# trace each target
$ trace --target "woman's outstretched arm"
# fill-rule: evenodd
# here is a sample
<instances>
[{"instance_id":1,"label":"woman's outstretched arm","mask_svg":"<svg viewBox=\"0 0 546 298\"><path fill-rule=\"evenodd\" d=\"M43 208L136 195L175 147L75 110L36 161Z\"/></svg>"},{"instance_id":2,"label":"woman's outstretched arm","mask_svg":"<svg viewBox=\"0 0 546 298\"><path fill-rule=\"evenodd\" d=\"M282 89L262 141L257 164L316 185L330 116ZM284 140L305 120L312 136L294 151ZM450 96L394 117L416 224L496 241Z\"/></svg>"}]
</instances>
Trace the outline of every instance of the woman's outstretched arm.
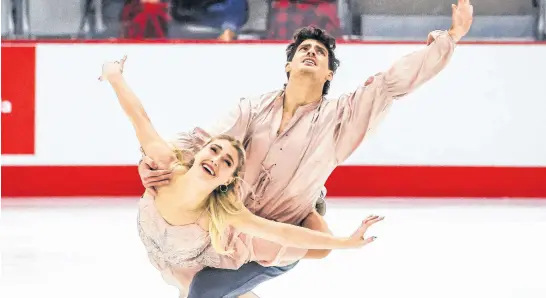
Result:
<instances>
[{"instance_id":1,"label":"woman's outstretched arm","mask_svg":"<svg viewBox=\"0 0 546 298\"><path fill-rule=\"evenodd\" d=\"M127 58L125 55L120 61L104 63L102 71L102 76L98 79L108 81L114 90L121 106L131 122L135 130L139 142L144 152L155 161L165 167L169 167L172 162L177 159L172 149L166 141L162 139L153 126L140 100L127 84L122 75L124 65Z\"/></svg>"},{"instance_id":2,"label":"woman's outstretched arm","mask_svg":"<svg viewBox=\"0 0 546 298\"><path fill-rule=\"evenodd\" d=\"M338 249L359 248L375 240L375 237L363 238L368 227L379 221L383 220L383 217L375 216L370 216L362 222L361 226L349 237L336 237L328 233L325 233L293 225L268 220L255 215L245 208L242 213L231 216L228 220L229 224L239 231L253 236L271 241L285 246L308 249Z\"/></svg>"}]
</instances>

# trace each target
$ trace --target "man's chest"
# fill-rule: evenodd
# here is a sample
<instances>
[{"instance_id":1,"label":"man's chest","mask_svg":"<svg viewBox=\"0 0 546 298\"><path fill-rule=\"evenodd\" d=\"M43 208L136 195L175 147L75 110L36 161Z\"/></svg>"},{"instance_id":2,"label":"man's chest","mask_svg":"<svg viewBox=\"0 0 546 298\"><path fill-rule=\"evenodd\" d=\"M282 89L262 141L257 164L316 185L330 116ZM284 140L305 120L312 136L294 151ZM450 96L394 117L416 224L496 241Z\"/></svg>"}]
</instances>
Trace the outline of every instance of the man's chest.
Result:
<instances>
[{"instance_id":1,"label":"man's chest","mask_svg":"<svg viewBox=\"0 0 546 298\"><path fill-rule=\"evenodd\" d=\"M289 113L283 112L279 123L278 128L276 132L277 136L281 135L289 126L291 124L294 117L294 115ZM274 128L276 124L277 123L273 122L272 127Z\"/></svg>"},{"instance_id":2,"label":"man's chest","mask_svg":"<svg viewBox=\"0 0 546 298\"><path fill-rule=\"evenodd\" d=\"M267 176L269 180L285 185L292 179L296 172L310 162L328 159L331 154L330 150L323 150L323 148L331 148L329 138L324 136L329 129L314 117L314 113L310 112L297 118L296 116L282 120L279 114L277 120L273 117L267 121L258 121L252 123L246 148L247 152L247 159L245 175L246 182L252 185L258 183L261 176Z\"/></svg>"}]
</instances>

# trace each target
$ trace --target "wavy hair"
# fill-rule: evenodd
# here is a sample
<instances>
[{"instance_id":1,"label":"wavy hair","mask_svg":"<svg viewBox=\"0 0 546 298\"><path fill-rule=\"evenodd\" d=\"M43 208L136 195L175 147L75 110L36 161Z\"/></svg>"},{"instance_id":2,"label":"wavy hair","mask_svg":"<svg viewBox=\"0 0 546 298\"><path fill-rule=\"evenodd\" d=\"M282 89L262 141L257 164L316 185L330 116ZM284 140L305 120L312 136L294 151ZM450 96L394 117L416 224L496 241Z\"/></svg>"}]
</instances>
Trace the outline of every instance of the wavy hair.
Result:
<instances>
[{"instance_id":1,"label":"wavy hair","mask_svg":"<svg viewBox=\"0 0 546 298\"><path fill-rule=\"evenodd\" d=\"M242 194L242 179L240 179L245 165L246 156L243 146L238 140L228 135L220 135L212 138L202 145L198 145L190 150L183 150L175 149L177 160L190 169L194 164L194 157L196 153L204 148L213 141L218 140L226 140L236 149L238 156L238 163L233 174L233 180L228 184L219 186L210 194L206 200L207 211L210 219L209 224L209 234L211 239L211 243L214 249L220 254L229 254L231 251L226 250L226 239L224 239L227 226L226 222L228 217L239 214L243 208L243 203L241 198Z\"/></svg>"}]
</instances>

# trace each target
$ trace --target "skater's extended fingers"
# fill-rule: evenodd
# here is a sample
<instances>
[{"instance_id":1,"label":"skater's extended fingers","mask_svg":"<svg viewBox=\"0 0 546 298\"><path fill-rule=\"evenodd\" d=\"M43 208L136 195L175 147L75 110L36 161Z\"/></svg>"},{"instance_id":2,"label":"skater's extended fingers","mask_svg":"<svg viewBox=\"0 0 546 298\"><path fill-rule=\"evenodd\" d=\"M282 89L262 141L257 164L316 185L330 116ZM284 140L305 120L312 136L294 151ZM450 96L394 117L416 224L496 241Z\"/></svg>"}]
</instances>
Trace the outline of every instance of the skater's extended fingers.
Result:
<instances>
[{"instance_id":1,"label":"skater's extended fingers","mask_svg":"<svg viewBox=\"0 0 546 298\"><path fill-rule=\"evenodd\" d=\"M120 67L123 72L124 65L127 59L127 55L124 55L122 59L120 61Z\"/></svg>"},{"instance_id":2,"label":"skater's extended fingers","mask_svg":"<svg viewBox=\"0 0 546 298\"><path fill-rule=\"evenodd\" d=\"M367 217L363 222L363 224L365 224L370 221L379 218L379 216L375 215L371 215Z\"/></svg>"},{"instance_id":3,"label":"skater's extended fingers","mask_svg":"<svg viewBox=\"0 0 546 298\"><path fill-rule=\"evenodd\" d=\"M383 217L378 217L376 218L375 218L366 222L365 225L368 227L374 224L383 220L385 218Z\"/></svg>"},{"instance_id":4,"label":"skater's extended fingers","mask_svg":"<svg viewBox=\"0 0 546 298\"><path fill-rule=\"evenodd\" d=\"M378 238L374 236L371 237L365 238L362 243L362 246L364 246L375 241Z\"/></svg>"}]
</instances>

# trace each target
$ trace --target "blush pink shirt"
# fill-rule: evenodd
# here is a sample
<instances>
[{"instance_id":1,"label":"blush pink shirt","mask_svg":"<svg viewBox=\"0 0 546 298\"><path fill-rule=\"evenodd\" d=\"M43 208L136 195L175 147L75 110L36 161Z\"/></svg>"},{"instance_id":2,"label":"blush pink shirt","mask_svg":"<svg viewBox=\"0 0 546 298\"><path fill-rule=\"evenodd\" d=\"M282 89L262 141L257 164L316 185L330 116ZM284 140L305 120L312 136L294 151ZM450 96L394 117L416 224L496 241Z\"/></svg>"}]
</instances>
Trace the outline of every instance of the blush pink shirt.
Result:
<instances>
[{"instance_id":1,"label":"blush pink shirt","mask_svg":"<svg viewBox=\"0 0 546 298\"><path fill-rule=\"evenodd\" d=\"M322 187L333 170L347 158L361 143L368 132L376 127L395 99L407 94L435 76L447 65L454 51L455 43L447 31L434 31L429 34L428 46L402 57L386 72L377 74L352 92L335 99L325 99L298 108L292 119L281 134L276 136L281 122L283 106L283 91L275 91L255 97L242 98L229 116L209 130L194 130L193 135L199 138L208 138L207 133L211 135L230 134L244 143L247 153L247 159L244 179L252 191L245 198L246 207L257 215L272 220L298 225L312 210Z\"/></svg>"},{"instance_id":2,"label":"blush pink shirt","mask_svg":"<svg viewBox=\"0 0 546 298\"><path fill-rule=\"evenodd\" d=\"M275 91L255 97L242 98L228 117L209 130L197 128L190 133L180 134L175 142L179 147L196 151L211 135L229 134L242 141L247 151L247 159L244 177L249 189L244 201L248 209L257 215L267 219L299 225L313 209L322 187L333 170L350 156L371 129L376 127L395 99L407 94L437 75L448 63L454 51L455 42L446 31L434 31L429 34L427 46L401 58L385 72L377 74L351 92L334 99L326 99L300 107L282 133L277 135L282 116L283 90ZM238 237L249 246L237 253L236 267L245 262L258 261L264 265L284 265L302 258L308 250L280 246L274 243L235 232L232 236Z\"/></svg>"}]
</instances>

